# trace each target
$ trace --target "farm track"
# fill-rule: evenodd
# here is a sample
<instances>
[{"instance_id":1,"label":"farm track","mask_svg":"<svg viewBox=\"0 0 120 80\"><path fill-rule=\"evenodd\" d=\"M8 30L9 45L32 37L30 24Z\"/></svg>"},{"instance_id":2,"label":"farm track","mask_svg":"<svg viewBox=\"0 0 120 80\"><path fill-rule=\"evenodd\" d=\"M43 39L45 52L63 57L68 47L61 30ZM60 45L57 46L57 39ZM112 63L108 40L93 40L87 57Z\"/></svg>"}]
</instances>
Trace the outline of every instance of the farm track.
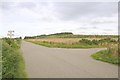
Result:
<instances>
[{"instance_id":1,"label":"farm track","mask_svg":"<svg viewBox=\"0 0 120 80\"><path fill-rule=\"evenodd\" d=\"M38 45L28 42L23 41L22 44L22 50L26 65L26 69L28 76L28 78L117 78L118 76L118 66L111 64L95 60L90 57L90 55L96 52L105 49L103 48L84 49L73 49L55 48L50 48Z\"/></svg>"}]
</instances>

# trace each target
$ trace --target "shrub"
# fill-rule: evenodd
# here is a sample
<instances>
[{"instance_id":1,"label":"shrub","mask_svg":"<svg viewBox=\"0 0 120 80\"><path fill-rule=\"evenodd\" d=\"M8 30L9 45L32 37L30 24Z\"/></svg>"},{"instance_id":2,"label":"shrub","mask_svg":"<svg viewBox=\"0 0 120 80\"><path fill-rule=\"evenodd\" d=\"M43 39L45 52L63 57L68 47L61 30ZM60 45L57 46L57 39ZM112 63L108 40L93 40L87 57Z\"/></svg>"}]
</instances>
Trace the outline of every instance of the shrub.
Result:
<instances>
[{"instance_id":1,"label":"shrub","mask_svg":"<svg viewBox=\"0 0 120 80\"><path fill-rule=\"evenodd\" d=\"M109 38L106 38L98 40L93 40L83 39L78 42L89 45L95 45L106 46L110 43L117 43L117 41Z\"/></svg>"},{"instance_id":2,"label":"shrub","mask_svg":"<svg viewBox=\"0 0 120 80\"><path fill-rule=\"evenodd\" d=\"M79 41L81 43L91 45L93 43L89 40L87 39L83 39Z\"/></svg>"},{"instance_id":3,"label":"shrub","mask_svg":"<svg viewBox=\"0 0 120 80\"><path fill-rule=\"evenodd\" d=\"M24 70L24 63L21 52L20 53L19 47L20 49L20 45L19 42L20 44L19 40L15 39L3 39L2 46L2 57L3 55L2 59L3 63L2 61L2 77L5 78L25 78L26 76L26 74Z\"/></svg>"},{"instance_id":4,"label":"shrub","mask_svg":"<svg viewBox=\"0 0 120 80\"><path fill-rule=\"evenodd\" d=\"M2 40L0 38L0 80L2 77Z\"/></svg>"},{"instance_id":5,"label":"shrub","mask_svg":"<svg viewBox=\"0 0 120 80\"><path fill-rule=\"evenodd\" d=\"M102 43L107 42L116 43L117 41L110 38L103 38L105 39L101 39L98 41Z\"/></svg>"}]
</instances>

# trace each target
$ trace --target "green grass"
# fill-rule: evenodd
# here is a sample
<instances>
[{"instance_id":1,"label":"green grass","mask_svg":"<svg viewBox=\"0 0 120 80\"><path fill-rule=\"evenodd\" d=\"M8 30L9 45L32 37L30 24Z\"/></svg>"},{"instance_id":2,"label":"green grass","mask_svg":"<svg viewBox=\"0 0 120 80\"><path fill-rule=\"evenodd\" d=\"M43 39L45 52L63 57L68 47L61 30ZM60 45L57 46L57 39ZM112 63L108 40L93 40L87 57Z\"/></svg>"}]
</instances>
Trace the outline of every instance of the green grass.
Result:
<instances>
[{"instance_id":1,"label":"green grass","mask_svg":"<svg viewBox=\"0 0 120 80\"><path fill-rule=\"evenodd\" d=\"M44 42L36 41L28 41L39 45L40 45L52 48L101 48L101 46L95 45L86 45L78 43L72 43L70 44L66 43L62 43L50 42L42 41Z\"/></svg>"},{"instance_id":2,"label":"green grass","mask_svg":"<svg viewBox=\"0 0 120 80\"><path fill-rule=\"evenodd\" d=\"M24 60L22 56L22 54L20 50L20 40L18 39L19 40L15 39L3 39L2 44L2 57L3 55L2 60L2 77L3 79L8 78L13 78L12 80L14 80L14 78L22 78L26 78L27 76L25 70L25 65Z\"/></svg>"},{"instance_id":3,"label":"green grass","mask_svg":"<svg viewBox=\"0 0 120 80\"><path fill-rule=\"evenodd\" d=\"M109 50L104 50L100 51L90 56L93 58L97 60L98 60L110 63L115 64L120 64L118 57L119 56L113 56L113 53L110 53Z\"/></svg>"}]
</instances>

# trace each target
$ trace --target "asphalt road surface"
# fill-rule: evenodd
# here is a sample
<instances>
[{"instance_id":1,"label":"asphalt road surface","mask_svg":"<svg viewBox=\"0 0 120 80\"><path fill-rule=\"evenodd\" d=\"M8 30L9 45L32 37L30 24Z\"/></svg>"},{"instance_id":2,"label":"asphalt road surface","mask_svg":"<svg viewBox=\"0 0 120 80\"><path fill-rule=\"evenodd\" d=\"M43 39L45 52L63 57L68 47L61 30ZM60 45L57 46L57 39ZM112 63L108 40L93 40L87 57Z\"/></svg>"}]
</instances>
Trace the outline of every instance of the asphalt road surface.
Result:
<instances>
[{"instance_id":1,"label":"asphalt road surface","mask_svg":"<svg viewBox=\"0 0 120 80\"><path fill-rule=\"evenodd\" d=\"M103 50L103 48L84 49L74 49L56 48L50 48L38 45L28 42L23 41L22 44L22 48L23 56L25 61L26 67L26 71L28 75L28 78L117 78L118 76L118 66L111 64L95 60L90 57L90 55L98 51Z\"/></svg>"}]
</instances>

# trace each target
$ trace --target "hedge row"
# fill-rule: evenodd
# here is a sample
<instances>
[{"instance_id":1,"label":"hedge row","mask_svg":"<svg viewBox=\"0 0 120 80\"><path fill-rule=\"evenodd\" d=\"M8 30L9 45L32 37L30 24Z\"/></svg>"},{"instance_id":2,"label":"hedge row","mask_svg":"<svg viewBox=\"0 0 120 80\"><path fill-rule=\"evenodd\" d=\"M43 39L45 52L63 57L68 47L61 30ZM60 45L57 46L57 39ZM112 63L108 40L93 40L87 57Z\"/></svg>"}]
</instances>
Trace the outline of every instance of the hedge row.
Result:
<instances>
[{"instance_id":1,"label":"hedge row","mask_svg":"<svg viewBox=\"0 0 120 80\"><path fill-rule=\"evenodd\" d=\"M83 39L79 41L81 43L91 45L97 45L107 43L115 43L119 42L110 38L105 38L103 39L97 40L93 40Z\"/></svg>"},{"instance_id":2,"label":"hedge row","mask_svg":"<svg viewBox=\"0 0 120 80\"><path fill-rule=\"evenodd\" d=\"M2 77L3 79L8 78L25 78L26 76L26 74L24 70L25 64L24 66L24 61L22 57L22 55L20 51L20 41L22 40L18 39L3 39L2 44Z\"/></svg>"}]
</instances>

